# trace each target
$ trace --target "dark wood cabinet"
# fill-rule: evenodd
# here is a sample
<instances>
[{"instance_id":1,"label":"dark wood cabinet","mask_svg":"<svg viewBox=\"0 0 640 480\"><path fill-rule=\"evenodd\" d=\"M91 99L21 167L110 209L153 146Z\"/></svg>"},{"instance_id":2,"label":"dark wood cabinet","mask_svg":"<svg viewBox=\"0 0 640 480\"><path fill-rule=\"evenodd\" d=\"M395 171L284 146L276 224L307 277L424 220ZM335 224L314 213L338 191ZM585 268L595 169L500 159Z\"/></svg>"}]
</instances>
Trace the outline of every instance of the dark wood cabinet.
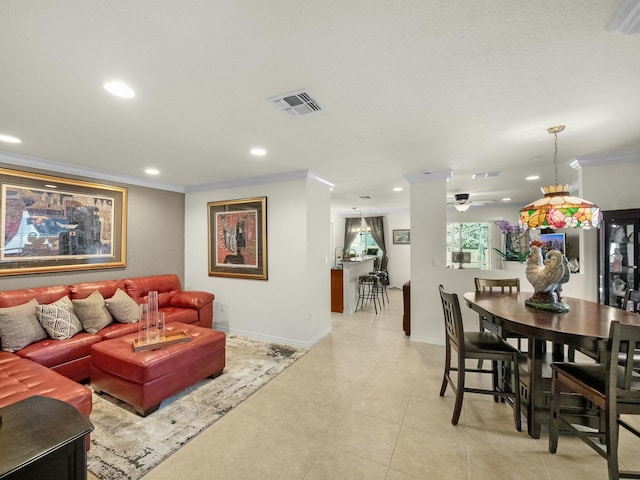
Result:
<instances>
[{"instance_id":1,"label":"dark wood cabinet","mask_svg":"<svg viewBox=\"0 0 640 480\"><path fill-rule=\"evenodd\" d=\"M405 335L410 336L411 330L411 303L410 296L411 282L407 281L403 286L403 307L404 311L403 314L403 328Z\"/></svg>"},{"instance_id":2,"label":"dark wood cabinet","mask_svg":"<svg viewBox=\"0 0 640 480\"><path fill-rule=\"evenodd\" d=\"M340 313L344 313L344 299L343 276L343 270L334 268L331 271L331 312Z\"/></svg>"},{"instance_id":3,"label":"dark wood cabinet","mask_svg":"<svg viewBox=\"0 0 640 480\"><path fill-rule=\"evenodd\" d=\"M87 478L86 436L93 430L92 423L73 406L57 399L41 396L34 396L4 407L0 409L0 479L25 480L55 479L59 480L68 479L78 480Z\"/></svg>"},{"instance_id":4,"label":"dark wood cabinet","mask_svg":"<svg viewBox=\"0 0 640 480\"><path fill-rule=\"evenodd\" d=\"M640 209L603 211L603 224L600 229L598 252L599 279L598 298L600 303L616 307L621 307L623 298L626 290L631 289L636 290L640 288L639 279L640 274L638 266L640 262Z\"/></svg>"}]
</instances>

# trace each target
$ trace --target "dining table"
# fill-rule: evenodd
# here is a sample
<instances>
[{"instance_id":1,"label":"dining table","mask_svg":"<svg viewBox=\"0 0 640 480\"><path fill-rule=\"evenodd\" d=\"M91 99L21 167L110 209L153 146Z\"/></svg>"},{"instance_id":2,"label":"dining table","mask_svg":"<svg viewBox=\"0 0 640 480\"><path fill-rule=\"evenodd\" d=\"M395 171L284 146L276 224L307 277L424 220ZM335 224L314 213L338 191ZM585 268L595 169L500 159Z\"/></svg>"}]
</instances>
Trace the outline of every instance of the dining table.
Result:
<instances>
[{"instance_id":1,"label":"dining table","mask_svg":"<svg viewBox=\"0 0 640 480\"><path fill-rule=\"evenodd\" d=\"M561 298L569 307L569 312L558 312L525 306L525 300L532 296L533 292L520 291L511 293L485 292L464 292L464 299L468 307L478 313L481 318L495 326L497 332L507 331L520 334L527 337L527 347L526 362L520 367L520 389L523 414L527 417L527 431L532 438L539 438L543 424L548 424L551 395L551 373L550 364L555 361L567 361L567 353L566 346L572 346L579 352L587 356L586 361L606 362L610 322L617 321L622 323L640 325L640 315L635 313L583 299L565 297ZM552 348L546 349L547 342L551 344Z\"/></svg>"}]
</instances>

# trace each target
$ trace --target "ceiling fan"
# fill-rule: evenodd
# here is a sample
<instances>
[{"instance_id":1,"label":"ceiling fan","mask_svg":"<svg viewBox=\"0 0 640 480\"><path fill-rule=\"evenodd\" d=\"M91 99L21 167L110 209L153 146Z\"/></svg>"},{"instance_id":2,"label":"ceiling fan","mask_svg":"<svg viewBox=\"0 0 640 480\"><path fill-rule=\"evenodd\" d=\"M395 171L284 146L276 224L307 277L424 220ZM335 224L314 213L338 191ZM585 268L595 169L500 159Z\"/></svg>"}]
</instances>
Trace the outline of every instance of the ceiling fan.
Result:
<instances>
[{"instance_id":1,"label":"ceiling fan","mask_svg":"<svg viewBox=\"0 0 640 480\"><path fill-rule=\"evenodd\" d=\"M469 193L459 193L454 195L455 201L453 204L456 209L461 212L467 211L473 202L469 199Z\"/></svg>"}]
</instances>

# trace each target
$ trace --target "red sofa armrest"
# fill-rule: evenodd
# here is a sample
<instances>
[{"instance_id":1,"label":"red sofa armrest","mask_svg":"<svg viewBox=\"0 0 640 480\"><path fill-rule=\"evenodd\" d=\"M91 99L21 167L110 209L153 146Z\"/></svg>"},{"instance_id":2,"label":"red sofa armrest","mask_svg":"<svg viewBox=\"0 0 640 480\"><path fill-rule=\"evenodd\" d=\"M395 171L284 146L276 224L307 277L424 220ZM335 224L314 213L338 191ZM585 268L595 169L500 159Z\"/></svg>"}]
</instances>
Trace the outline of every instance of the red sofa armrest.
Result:
<instances>
[{"instance_id":1,"label":"red sofa armrest","mask_svg":"<svg viewBox=\"0 0 640 480\"><path fill-rule=\"evenodd\" d=\"M180 291L171 297L170 302L170 307L183 308L190 308L199 309L209 303L213 302L215 297L212 293L201 291Z\"/></svg>"},{"instance_id":2,"label":"red sofa armrest","mask_svg":"<svg viewBox=\"0 0 640 480\"><path fill-rule=\"evenodd\" d=\"M190 308L198 311L199 326L211 328L213 324L213 302L215 298L214 294L202 291L180 291L171 297L169 304L170 307L181 308Z\"/></svg>"}]
</instances>

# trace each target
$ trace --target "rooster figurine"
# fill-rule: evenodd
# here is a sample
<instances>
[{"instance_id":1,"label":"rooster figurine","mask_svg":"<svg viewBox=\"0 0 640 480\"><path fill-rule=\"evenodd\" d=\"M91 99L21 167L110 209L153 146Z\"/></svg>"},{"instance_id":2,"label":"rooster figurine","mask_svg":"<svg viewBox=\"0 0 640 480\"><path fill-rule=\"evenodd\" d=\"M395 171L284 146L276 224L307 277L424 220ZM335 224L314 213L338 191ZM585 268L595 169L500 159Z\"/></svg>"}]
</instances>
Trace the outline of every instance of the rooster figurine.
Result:
<instances>
[{"instance_id":1,"label":"rooster figurine","mask_svg":"<svg viewBox=\"0 0 640 480\"><path fill-rule=\"evenodd\" d=\"M526 274L527 280L531 283L534 288L534 294L524 302L528 306L541 309L561 312L565 312L569 311L569 306L563 302L561 297L562 285L568 281L570 276L570 272L567 260L564 254L557 250L549 250L543 259L542 243L534 240L531 244L531 250L526 265Z\"/></svg>"}]
</instances>

